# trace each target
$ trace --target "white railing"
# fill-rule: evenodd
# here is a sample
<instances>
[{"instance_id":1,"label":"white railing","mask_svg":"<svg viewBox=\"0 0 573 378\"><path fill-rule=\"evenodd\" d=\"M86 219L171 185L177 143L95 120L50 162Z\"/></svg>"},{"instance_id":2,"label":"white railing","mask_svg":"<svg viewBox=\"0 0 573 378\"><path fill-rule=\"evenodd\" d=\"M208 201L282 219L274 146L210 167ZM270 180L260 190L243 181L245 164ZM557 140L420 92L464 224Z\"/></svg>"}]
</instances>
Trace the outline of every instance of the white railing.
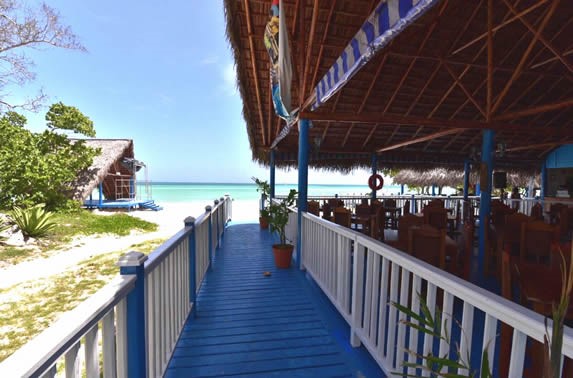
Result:
<instances>
[{"instance_id":1,"label":"white railing","mask_svg":"<svg viewBox=\"0 0 573 378\"><path fill-rule=\"evenodd\" d=\"M100 362L104 377L121 377L146 375L155 377L163 375L185 322L192 311L197 293L209 267L212 256L231 214L232 199L227 196L215 205L211 211L207 211L196 220L190 217L185 220L185 227L147 256L137 252L130 252L120 258L121 275L76 308L64 314L61 319L0 364L0 377L55 377L59 370L65 371L65 377L100 377ZM79 356L82 348L85 352L85 358ZM98 346L101 332L102 345Z\"/></svg>"},{"instance_id":2,"label":"white railing","mask_svg":"<svg viewBox=\"0 0 573 378\"><path fill-rule=\"evenodd\" d=\"M487 349L489 357L495 354L495 339L499 320L513 329L509 377L522 377L524 364L526 341L528 337L542 342L546 331L543 316L423 262L380 242L312 215L303 213L302 257L303 266L321 288L351 327L351 343L355 346L364 345L386 374L391 375L396 372L422 373L413 368L403 369L403 362L415 362L413 355L404 353L407 348L423 355L429 355L435 343L439 343L439 356L444 356L456 343L462 356L471 355L472 339L479 336L483 337L482 350ZM425 333L422 344L418 342L418 332L413 327L407 332L406 325L401 322L407 316L388 303L395 302L410 308L416 313L420 313L420 301L417 293L425 293L423 297L432 313L439 306L442 310L442 335L447 335L445 340L439 341ZM569 358L573 357L573 330L565 326L563 348L562 353ZM457 340L452 339L452 326L455 301L463 306L462 314L455 314L456 322L462 326ZM484 325L479 330L474 328L474 310L482 311L485 315ZM490 357L489 362L491 370L494 359Z\"/></svg>"},{"instance_id":3,"label":"white railing","mask_svg":"<svg viewBox=\"0 0 573 378\"><path fill-rule=\"evenodd\" d=\"M82 377L82 371L89 377L100 377L100 358L103 359L103 373L105 377L127 377L127 366L125 365L127 353L126 297L134 288L136 280L134 276L122 276L115 279L73 310L66 313L50 327L21 348L0 364L0 377L55 377L59 366L65 371L66 377ZM98 341L101 334L102 344L98 347ZM83 350L84 358L79 354Z\"/></svg>"}]
</instances>

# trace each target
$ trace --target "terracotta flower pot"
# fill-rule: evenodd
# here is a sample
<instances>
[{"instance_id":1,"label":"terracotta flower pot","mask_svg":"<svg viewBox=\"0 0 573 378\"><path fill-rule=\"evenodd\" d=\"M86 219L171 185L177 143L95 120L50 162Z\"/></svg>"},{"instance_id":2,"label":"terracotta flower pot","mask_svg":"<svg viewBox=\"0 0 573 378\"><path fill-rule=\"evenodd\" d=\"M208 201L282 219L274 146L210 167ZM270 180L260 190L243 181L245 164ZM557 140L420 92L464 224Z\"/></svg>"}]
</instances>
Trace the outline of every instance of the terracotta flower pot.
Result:
<instances>
[{"instance_id":1,"label":"terracotta flower pot","mask_svg":"<svg viewBox=\"0 0 573 378\"><path fill-rule=\"evenodd\" d=\"M259 217L259 222L261 230L262 229L268 229L269 225L268 220L266 217Z\"/></svg>"},{"instance_id":2,"label":"terracotta flower pot","mask_svg":"<svg viewBox=\"0 0 573 378\"><path fill-rule=\"evenodd\" d=\"M284 245L280 244L276 244L272 246L275 260L275 265L279 268L289 268L291 264L292 254L294 246L289 244Z\"/></svg>"}]
</instances>

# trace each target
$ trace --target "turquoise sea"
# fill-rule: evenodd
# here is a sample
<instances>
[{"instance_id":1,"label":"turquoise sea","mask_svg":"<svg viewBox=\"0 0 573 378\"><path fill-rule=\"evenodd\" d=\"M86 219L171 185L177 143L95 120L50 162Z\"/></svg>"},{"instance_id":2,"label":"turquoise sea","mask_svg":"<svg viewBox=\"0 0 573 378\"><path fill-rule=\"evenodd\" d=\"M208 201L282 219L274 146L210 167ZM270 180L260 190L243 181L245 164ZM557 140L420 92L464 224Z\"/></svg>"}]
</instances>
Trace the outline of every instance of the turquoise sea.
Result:
<instances>
[{"instance_id":1,"label":"turquoise sea","mask_svg":"<svg viewBox=\"0 0 573 378\"><path fill-rule=\"evenodd\" d=\"M229 194L233 198L239 200L255 200L260 198L260 194L256 191L256 185L249 183L238 184L234 183L177 183L155 182L151 184L151 190L152 198L157 202L182 202L200 200L213 200L219 198L225 194ZM337 194L341 196L346 195L363 195L369 193L369 189L367 185L315 185L309 184L308 193L309 196L333 196ZM290 189L297 189L297 184L276 184L276 195L286 195ZM399 194L400 190L400 186L396 185L386 185L378 194ZM145 193L144 189L140 186L138 189L139 193Z\"/></svg>"}]
</instances>

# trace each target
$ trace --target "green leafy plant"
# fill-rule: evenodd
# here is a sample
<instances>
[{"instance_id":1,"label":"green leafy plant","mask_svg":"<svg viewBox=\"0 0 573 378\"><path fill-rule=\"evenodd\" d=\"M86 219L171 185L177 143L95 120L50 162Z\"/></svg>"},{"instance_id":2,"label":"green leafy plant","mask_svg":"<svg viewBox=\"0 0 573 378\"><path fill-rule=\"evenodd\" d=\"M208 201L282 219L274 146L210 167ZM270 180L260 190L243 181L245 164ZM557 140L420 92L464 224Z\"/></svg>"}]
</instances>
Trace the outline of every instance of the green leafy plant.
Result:
<instances>
[{"instance_id":1,"label":"green leafy plant","mask_svg":"<svg viewBox=\"0 0 573 378\"><path fill-rule=\"evenodd\" d=\"M269 208L266 205L266 201L270 194L270 186L267 181L261 180L255 177L250 178L254 181L257 187L257 192L261 193L262 200L260 210L260 217L266 220L270 218Z\"/></svg>"},{"instance_id":2,"label":"green leafy plant","mask_svg":"<svg viewBox=\"0 0 573 378\"><path fill-rule=\"evenodd\" d=\"M268 209L269 217L269 224L271 228L271 231L279 233L280 243L282 245L287 245L285 229L289 219L289 214L290 212L289 207L292 207L296 201L297 191L293 189L291 189L287 197L281 201L277 201L271 202Z\"/></svg>"},{"instance_id":3,"label":"green leafy plant","mask_svg":"<svg viewBox=\"0 0 573 378\"><path fill-rule=\"evenodd\" d=\"M436 356L431 353L425 355L421 355L415 351L409 349L405 351L414 356L418 362L404 362L402 367L418 369L422 372L426 372L433 377L477 377L478 372L471 370L469 362L471 356L462 356L458 348L456 348L456 358L452 360L449 356L451 347L450 342L450 338L446 331L441 329L443 313L437 307L434 315L418 292L421 313L417 313L406 307L395 302L391 302L398 310L408 316L409 320L404 319L400 322L411 328L423 333L440 339L446 341L449 346L448 351L442 356ZM480 378L491 378L492 374L489 370L489 358L486 350L482 355ZM409 377L417 376L415 375L410 375L399 370L393 374ZM469 372L467 376L457 374L458 369L465 369Z\"/></svg>"},{"instance_id":4,"label":"green leafy plant","mask_svg":"<svg viewBox=\"0 0 573 378\"><path fill-rule=\"evenodd\" d=\"M50 231L55 228L56 224L52 219L53 213L45 210L45 204L38 204L28 209L17 207L13 208L13 217L16 224L17 224L25 238L32 237L40 237L45 235Z\"/></svg>"}]
</instances>

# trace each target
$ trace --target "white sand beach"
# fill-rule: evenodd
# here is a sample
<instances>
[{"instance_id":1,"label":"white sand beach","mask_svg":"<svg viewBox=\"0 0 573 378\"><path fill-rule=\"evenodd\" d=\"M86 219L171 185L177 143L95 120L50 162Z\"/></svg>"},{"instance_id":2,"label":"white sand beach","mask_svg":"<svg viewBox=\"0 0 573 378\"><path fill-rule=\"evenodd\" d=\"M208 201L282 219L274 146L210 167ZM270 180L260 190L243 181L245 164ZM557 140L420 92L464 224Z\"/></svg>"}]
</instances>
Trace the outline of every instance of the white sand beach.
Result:
<instances>
[{"instance_id":1,"label":"white sand beach","mask_svg":"<svg viewBox=\"0 0 573 378\"><path fill-rule=\"evenodd\" d=\"M77 238L59 252L50 257L31 260L12 266L8 266L0 269L0 290L26 281L50 276L65 271L82 261L98 255L126 249L135 244L154 239L163 238L167 239L180 230L184 225L184 219L189 216L197 218L205 212L205 206L213 204L202 201L191 201L178 203L158 203L164 209L160 211L142 210L131 211L127 214L155 223L159 226L157 232L145 233L135 232L127 236L103 235L84 236ZM232 221L241 223L248 222L258 222L258 200L233 200ZM102 214L114 214L109 211L101 212L95 211Z\"/></svg>"}]
</instances>

